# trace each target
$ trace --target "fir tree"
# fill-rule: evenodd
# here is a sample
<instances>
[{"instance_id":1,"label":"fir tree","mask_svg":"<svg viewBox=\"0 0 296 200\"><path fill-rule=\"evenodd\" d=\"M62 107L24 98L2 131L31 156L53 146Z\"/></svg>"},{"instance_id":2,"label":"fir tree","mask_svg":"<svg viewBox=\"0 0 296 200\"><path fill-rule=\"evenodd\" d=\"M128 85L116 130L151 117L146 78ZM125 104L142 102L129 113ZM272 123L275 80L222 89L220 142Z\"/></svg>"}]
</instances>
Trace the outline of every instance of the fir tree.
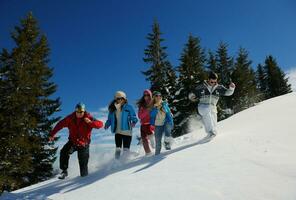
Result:
<instances>
[{"instance_id":1,"label":"fir tree","mask_svg":"<svg viewBox=\"0 0 296 200\"><path fill-rule=\"evenodd\" d=\"M7 50L3 49L0 56L0 111L0 143L1 141L0 150L0 194L5 190L9 189L9 186L14 182L13 177L10 177L6 176L5 171L10 165L13 161L12 157L10 157L7 153L7 148L12 146L9 142L9 137L7 137L6 127L9 125L7 121L7 117L10 114L6 112L7 108L7 100L9 97L9 93L8 89L9 87L7 77L8 71L9 73L10 61L11 61L10 56Z\"/></svg>"},{"instance_id":2,"label":"fir tree","mask_svg":"<svg viewBox=\"0 0 296 200\"><path fill-rule=\"evenodd\" d=\"M261 101L266 99L267 97L267 80L266 73L265 73L262 65L260 64L258 64L256 73L256 77L257 89L260 93L260 95L259 96Z\"/></svg>"},{"instance_id":3,"label":"fir tree","mask_svg":"<svg viewBox=\"0 0 296 200\"><path fill-rule=\"evenodd\" d=\"M48 142L48 136L52 124L56 122L59 118L51 117L58 109L60 105L60 100L51 98L55 91L57 86L50 80L53 75L53 69L48 66L49 58L49 49L46 38L40 31L36 20L30 12L25 19L21 20L21 25L16 27L12 34L12 38L16 44L11 53L4 51L1 57L1 71L5 71L5 76L0 80L6 84L1 85L6 92L5 95L1 100L1 114L5 115L4 121L4 126L1 130L1 145L5 144L4 148L1 148L1 187L10 190L15 189L35 183L46 179L52 175L52 165L55 160L56 149L52 142Z\"/></svg>"},{"instance_id":4,"label":"fir tree","mask_svg":"<svg viewBox=\"0 0 296 200\"><path fill-rule=\"evenodd\" d=\"M166 97L171 109L172 113L175 114L176 109L174 104L175 94L177 90L177 84L176 79L177 81L177 76L175 71L172 65L167 60L166 67L167 65L167 70L165 72L166 78L164 86L166 89L167 95Z\"/></svg>"},{"instance_id":5,"label":"fir tree","mask_svg":"<svg viewBox=\"0 0 296 200\"><path fill-rule=\"evenodd\" d=\"M228 45L225 43L221 42L218 47L218 49L216 53L216 59L217 69L216 73L218 74L219 78L219 82L224 85L228 85L229 84L231 80L231 76L233 69L233 58L228 55Z\"/></svg>"},{"instance_id":6,"label":"fir tree","mask_svg":"<svg viewBox=\"0 0 296 200\"><path fill-rule=\"evenodd\" d=\"M207 65L208 63L207 69L208 67L208 71L212 71L217 73L218 71L217 63L216 58L216 57L213 52L209 51L208 56Z\"/></svg>"},{"instance_id":7,"label":"fir tree","mask_svg":"<svg viewBox=\"0 0 296 200\"><path fill-rule=\"evenodd\" d=\"M169 99L173 99L172 94L173 94L172 90L175 89L175 84L176 78L175 80L176 75L172 66L167 59L167 53L165 52L167 47L162 46L162 42L165 40L161 38L162 32L161 34L159 25L156 20L152 27L152 33L148 33L147 39L149 40L149 44L144 51L144 59L143 57L144 62L150 65L149 69L147 71L141 72L146 76L146 80L150 82L152 91L157 91L161 92L164 98Z\"/></svg>"},{"instance_id":8,"label":"fir tree","mask_svg":"<svg viewBox=\"0 0 296 200\"><path fill-rule=\"evenodd\" d=\"M204 69L205 61L205 56L204 51L201 47L199 38L196 38L190 35L184 49L180 59L181 63L178 68L179 76L177 84L178 91L177 91L174 103L177 111L174 117L175 127L173 134L175 136L179 136L185 134L189 132L189 120L192 115L196 110L196 103L191 102L188 98L188 94L194 90L198 84L202 82L205 78L205 73Z\"/></svg>"},{"instance_id":9,"label":"fir tree","mask_svg":"<svg viewBox=\"0 0 296 200\"><path fill-rule=\"evenodd\" d=\"M257 102L259 101L258 96L256 85L256 81L255 74L251 66L251 62L248 57L248 53L245 49L241 48L240 48L238 53L238 57L236 58L236 62L235 62L233 74L232 73L233 80L238 86L235 91L235 93L231 96L232 102L232 106L234 110L235 114L236 113L252 106Z\"/></svg>"},{"instance_id":10,"label":"fir tree","mask_svg":"<svg viewBox=\"0 0 296 200\"><path fill-rule=\"evenodd\" d=\"M285 74L278 65L275 59L270 55L265 59L265 63L264 67L263 67L266 74L267 91L266 96L268 98L270 98L285 94L292 92L291 86L288 82L288 79Z\"/></svg>"},{"instance_id":11,"label":"fir tree","mask_svg":"<svg viewBox=\"0 0 296 200\"><path fill-rule=\"evenodd\" d=\"M228 87L229 83L232 81L231 76L233 69L233 58L228 55L228 45L225 43L221 42L218 47L218 49L216 52L216 59L217 69L216 73L218 74L219 78L219 83ZM218 119L221 120L227 118L231 113L232 115L231 107L232 107L230 98L221 98L219 101L217 106L218 110Z\"/></svg>"}]
</instances>

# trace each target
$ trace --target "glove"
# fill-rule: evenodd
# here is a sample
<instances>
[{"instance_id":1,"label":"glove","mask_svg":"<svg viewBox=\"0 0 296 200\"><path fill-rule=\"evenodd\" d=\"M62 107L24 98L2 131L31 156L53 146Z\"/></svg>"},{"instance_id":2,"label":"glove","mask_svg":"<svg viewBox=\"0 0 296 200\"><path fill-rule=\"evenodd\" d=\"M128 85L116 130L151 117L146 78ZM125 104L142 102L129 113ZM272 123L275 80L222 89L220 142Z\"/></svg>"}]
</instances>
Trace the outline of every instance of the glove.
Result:
<instances>
[{"instance_id":1,"label":"glove","mask_svg":"<svg viewBox=\"0 0 296 200\"><path fill-rule=\"evenodd\" d=\"M193 102L197 101L196 95L194 93L190 93L188 96L189 100L193 101Z\"/></svg>"},{"instance_id":2,"label":"glove","mask_svg":"<svg viewBox=\"0 0 296 200\"><path fill-rule=\"evenodd\" d=\"M229 87L231 88L235 88L236 87L234 83L230 83Z\"/></svg>"},{"instance_id":3,"label":"glove","mask_svg":"<svg viewBox=\"0 0 296 200\"><path fill-rule=\"evenodd\" d=\"M92 122L89 118L84 118L84 121L88 124Z\"/></svg>"}]
</instances>

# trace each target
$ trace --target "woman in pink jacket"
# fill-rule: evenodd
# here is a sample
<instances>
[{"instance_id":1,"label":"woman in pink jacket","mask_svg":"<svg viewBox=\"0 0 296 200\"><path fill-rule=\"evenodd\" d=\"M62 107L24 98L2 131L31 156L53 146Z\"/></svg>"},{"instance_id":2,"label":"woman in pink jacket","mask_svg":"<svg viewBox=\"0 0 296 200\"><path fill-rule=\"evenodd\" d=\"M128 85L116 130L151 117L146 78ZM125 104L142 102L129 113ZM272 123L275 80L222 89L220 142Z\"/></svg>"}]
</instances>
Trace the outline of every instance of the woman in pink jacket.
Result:
<instances>
[{"instance_id":1,"label":"woman in pink jacket","mask_svg":"<svg viewBox=\"0 0 296 200\"><path fill-rule=\"evenodd\" d=\"M152 155L150 146L154 148L155 143L154 142L154 126L151 126L150 123L150 112L152 108L152 93L150 90L146 89L143 94L143 95L137 104L138 106L138 116L141 122L141 137L146 156Z\"/></svg>"}]
</instances>

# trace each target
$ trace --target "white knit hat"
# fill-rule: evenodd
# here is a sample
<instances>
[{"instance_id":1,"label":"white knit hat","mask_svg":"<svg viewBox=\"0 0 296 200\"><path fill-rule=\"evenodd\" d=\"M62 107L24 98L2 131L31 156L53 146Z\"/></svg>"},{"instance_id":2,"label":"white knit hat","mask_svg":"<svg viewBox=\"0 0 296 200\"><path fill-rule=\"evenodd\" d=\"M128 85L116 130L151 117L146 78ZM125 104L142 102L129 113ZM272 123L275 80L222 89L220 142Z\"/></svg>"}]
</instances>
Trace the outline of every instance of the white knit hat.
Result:
<instances>
[{"instance_id":1,"label":"white knit hat","mask_svg":"<svg viewBox=\"0 0 296 200\"><path fill-rule=\"evenodd\" d=\"M117 98L122 98L126 99L126 94L122 91L117 91L114 96L115 100Z\"/></svg>"}]
</instances>

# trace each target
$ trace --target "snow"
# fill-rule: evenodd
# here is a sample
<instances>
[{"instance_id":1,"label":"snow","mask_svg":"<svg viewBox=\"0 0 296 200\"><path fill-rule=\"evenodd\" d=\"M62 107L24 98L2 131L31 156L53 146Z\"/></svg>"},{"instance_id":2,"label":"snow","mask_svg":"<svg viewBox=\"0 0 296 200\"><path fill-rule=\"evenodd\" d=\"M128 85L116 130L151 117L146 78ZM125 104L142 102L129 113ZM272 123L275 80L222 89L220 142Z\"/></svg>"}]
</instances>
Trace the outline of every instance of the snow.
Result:
<instances>
[{"instance_id":1,"label":"snow","mask_svg":"<svg viewBox=\"0 0 296 200\"><path fill-rule=\"evenodd\" d=\"M172 151L163 151L159 156L143 157L143 151L138 155L132 155L130 160L125 163L118 163L113 160L114 148L111 136L103 136L109 142L95 143L91 146L92 151L99 154L91 154L90 168L91 174L87 177L82 178L78 176L78 167L76 155L70 162L71 167L76 168L70 171L70 177L62 181L56 178L9 193L2 195L1 200L14 199L48 199L57 200L104 199L149 200L153 199L172 200L187 199L222 200L296 200L296 161L295 157L296 147L295 121L296 109L296 92L289 94L271 99L254 106L218 123L219 134L212 140L206 143L202 139L205 135L199 124L193 123L193 127L199 127L191 133L175 140ZM139 150L138 146L133 146L134 153Z\"/></svg>"}]
</instances>

